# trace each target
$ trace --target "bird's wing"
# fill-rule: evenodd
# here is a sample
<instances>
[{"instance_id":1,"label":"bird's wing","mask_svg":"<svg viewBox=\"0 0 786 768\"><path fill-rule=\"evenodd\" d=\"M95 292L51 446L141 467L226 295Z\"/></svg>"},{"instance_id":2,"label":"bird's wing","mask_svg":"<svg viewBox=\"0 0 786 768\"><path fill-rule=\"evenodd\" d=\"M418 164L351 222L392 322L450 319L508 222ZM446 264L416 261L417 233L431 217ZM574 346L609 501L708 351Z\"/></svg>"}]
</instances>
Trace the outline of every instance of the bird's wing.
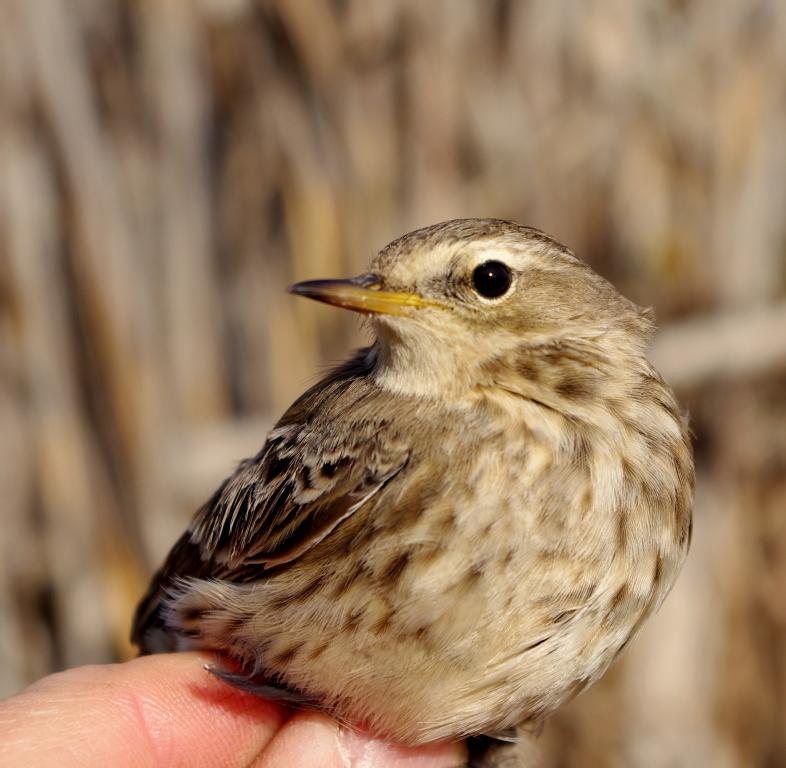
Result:
<instances>
[{"instance_id":1,"label":"bird's wing","mask_svg":"<svg viewBox=\"0 0 786 768\"><path fill-rule=\"evenodd\" d=\"M410 453L401 441L388 441L382 423L372 421L353 422L350 416L337 424L304 422L286 423L273 431L260 454L243 462L196 515L191 527L191 541L199 546L202 560L213 560L222 576L230 578L246 566L260 565L269 568L292 561L322 540L343 521L359 509L403 468Z\"/></svg>"},{"instance_id":2,"label":"bird's wing","mask_svg":"<svg viewBox=\"0 0 786 768\"><path fill-rule=\"evenodd\" d=\"M145 648L144 637L149 628L160 624L161 598L174 581L182 577L218 578L237 582L262 578L266 570L291 562L319 543L339 525L360 509L405 467L411 454L408 441L379 410L379 391L367 381L368 356L363 349L357 356L336 370L298 399L275 426L262 450L255 457L245 460L196 514L189 529L175 545L137 609L131 638Z\"/></svg>"}]
</instances>

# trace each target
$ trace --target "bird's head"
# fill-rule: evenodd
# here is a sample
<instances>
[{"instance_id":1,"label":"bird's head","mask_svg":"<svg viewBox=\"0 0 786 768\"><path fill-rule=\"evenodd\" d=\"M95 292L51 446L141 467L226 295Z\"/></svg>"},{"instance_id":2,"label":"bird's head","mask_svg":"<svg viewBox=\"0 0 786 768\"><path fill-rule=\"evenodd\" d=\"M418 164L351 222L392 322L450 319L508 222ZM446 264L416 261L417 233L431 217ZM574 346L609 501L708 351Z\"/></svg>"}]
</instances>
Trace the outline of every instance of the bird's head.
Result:
<instances>
[{"instance_id":1,"label":"bird's head","mask_svg":"<svg viewBox=\"0 0 786 768\"><path fill-rule=\"evenodd\" d=\"M524 376L545 359L553 359L560 348L577 347L589 354L594 350L605 355L640 355L652 325L647 316L565 247L539 231L507 221L491 219L464 219L441 223L409 233L387 245L372 261L369 273L347 280L314 280L291 285L291 292L369 315L377 338L375 376L382 385L404 394L443 396L450 391L460 395L485 384L495 366Z\"/></svg>"}]
</instances>

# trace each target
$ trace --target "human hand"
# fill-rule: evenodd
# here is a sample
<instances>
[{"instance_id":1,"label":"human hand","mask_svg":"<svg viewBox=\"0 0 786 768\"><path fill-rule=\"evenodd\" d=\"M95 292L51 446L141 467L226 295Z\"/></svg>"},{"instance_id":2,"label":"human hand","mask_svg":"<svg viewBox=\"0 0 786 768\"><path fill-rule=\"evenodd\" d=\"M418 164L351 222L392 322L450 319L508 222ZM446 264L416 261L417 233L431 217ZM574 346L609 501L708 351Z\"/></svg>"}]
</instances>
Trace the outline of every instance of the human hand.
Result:
<instances>
[{"instance_id":1,"label":"human hand","mask_svg":"<svg viewBox=\"0 0 786 768\"><path fill-rule=\"evenodd\" d=\"M447 768L461 765L467 760L463 744L444 744L412 748L391 745L345 728L323 714L302 711L293 713L281 706L231 688L203 670L208 657L195 653L147 656L124 664L82 667L49 676L0 704L0 764L6 768L84 768L112 766L116 768L241 768L346 768L351 765L366 768Z\"/></svg>"}]
</instances>

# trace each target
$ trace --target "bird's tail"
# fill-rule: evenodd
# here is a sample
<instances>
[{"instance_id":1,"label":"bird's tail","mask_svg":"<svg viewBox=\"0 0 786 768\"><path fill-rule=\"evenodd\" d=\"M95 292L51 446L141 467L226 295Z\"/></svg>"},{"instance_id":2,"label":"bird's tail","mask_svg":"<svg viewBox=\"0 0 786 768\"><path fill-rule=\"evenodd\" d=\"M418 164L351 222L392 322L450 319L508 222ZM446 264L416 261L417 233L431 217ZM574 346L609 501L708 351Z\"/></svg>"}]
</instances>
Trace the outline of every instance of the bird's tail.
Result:
<instances>
[{"instance_id":1,"label":"bird's tail","mask_svg":"<svg viewBox=\"0 0 786 768\"><path fill-rule=\"evenodd\" d=\"M198 548L190 539L190 535L187 531L174 546L163 566L153 576L150 586L138 605L133 618L131 633L131 640L139 649L142 655L154 653L174 651L178 649L178 636L167 626L165 604L173 585L173 577L200 577L205 566L199 555Z\"/></svg>"}]
</instances>

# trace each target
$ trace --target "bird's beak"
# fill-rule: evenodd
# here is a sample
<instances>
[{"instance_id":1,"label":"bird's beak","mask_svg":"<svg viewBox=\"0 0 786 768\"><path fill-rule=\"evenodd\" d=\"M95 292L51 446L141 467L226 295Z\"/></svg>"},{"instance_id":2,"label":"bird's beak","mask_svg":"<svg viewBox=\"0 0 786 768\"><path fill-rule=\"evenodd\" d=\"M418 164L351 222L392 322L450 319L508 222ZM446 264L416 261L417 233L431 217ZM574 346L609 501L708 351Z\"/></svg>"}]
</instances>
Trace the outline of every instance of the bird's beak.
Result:
<instances>
[{"instance_id":1,"label":"bird's beak","mask_svg":"<svg viewBox=\"0 0 786 768\"><path fill-rule=\"evenodd\" d=\"M380 277L372 274L366 274L349 279L303 281L288 287L289 292L341 307L368 314L407 315L413 309L437 305L416 293L382 291Z\"/></svg>"}]
</instances>

